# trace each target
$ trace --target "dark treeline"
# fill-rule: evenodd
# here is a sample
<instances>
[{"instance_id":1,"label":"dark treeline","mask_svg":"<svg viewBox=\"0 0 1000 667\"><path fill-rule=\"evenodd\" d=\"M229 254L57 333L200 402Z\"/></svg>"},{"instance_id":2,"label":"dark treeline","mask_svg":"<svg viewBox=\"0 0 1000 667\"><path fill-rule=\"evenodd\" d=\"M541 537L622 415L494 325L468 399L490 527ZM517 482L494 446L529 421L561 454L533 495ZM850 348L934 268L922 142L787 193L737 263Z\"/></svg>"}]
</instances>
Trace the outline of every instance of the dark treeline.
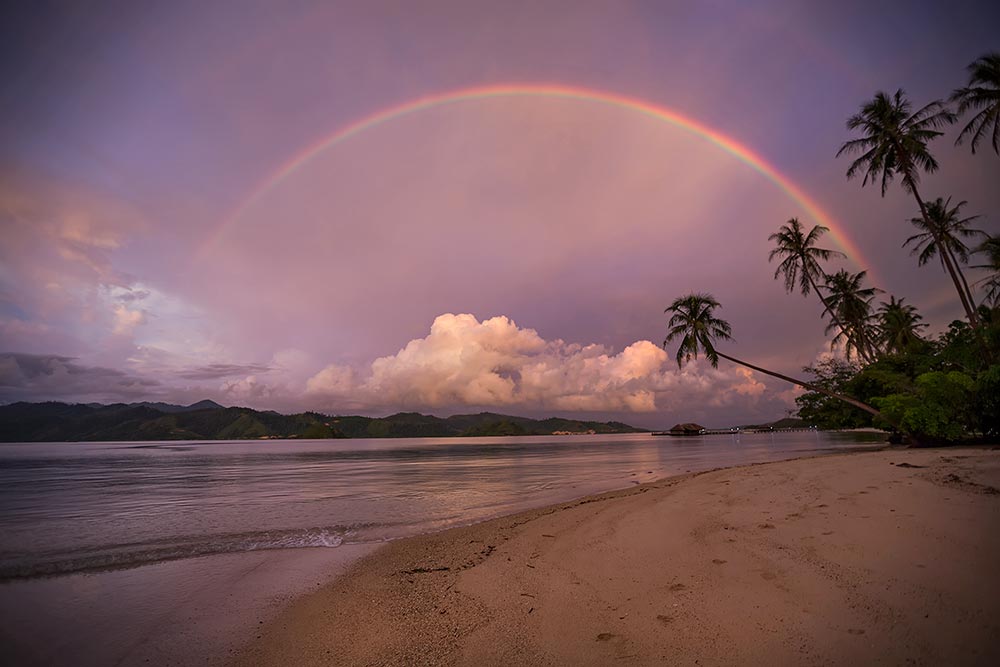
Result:
<instances>
[{"instance_id":1,"label":"dark treeline","mask_svg":"<svg viewBox=\"0 0 1000 667\"><path fill-rule=\"evenodd\" d=\"M964 316L938 335L929 335L916 306L867 283L867 272L826 271L825 264L844 254L818 246L827 227L806 228L794 217L768 238L774 245L768 261L778 261L774 277L783 281L786 291L819 298L827 332L843 354L802 369L809 379L792 378L731 357L715 347L718 341L731 340L731 325L714 314L721 304L708 294L691 294L676 299L669 307L668 334L663 346L680 339L676 358L679 365L703 354L715 367L720 357L807 388L808 392L796 399L801 419L824 428L886 427L914 443L945 443L997 437L1000 433L1000 238L977 227L985 216L967 213L970 204L947 195L926 198L921 177L939 170L930 146L950 125L965 121L954 140L957 145L968 144L973 155L987 143L995 155L975 156L996 170L1000 150L1000 53L989 53L969 65L967 86L956 89L949 98L932 101L916 109L903 91L878 92L847 120L847 128L856 135L844 143L837 154L855 157L845 173L849 179L862 176L862 187L877 183L883 196L895 182L914 200L911 234L902 239L901 247L916 257L915 266L940 265L943 277L952 284ZM971 267L985 275L971 282L966 274Z\"/></svg>"},{"instance_id":2,"label":"dark treeline","mask_svg":"<svg viewBox=\"0 0 1000 667\"><path fill-rule=\"evenodd\" d=\"M384 438L527 435L549 435L559 432L582 433L626 433L643 431L620 422L598 422L553 418L539 420L491 413L460 415L443 418L415 413L399 413L385 417L349 416L330 416L314 412L286 415L271 411L259 411L243 407L223 407L208 400L189 406L178 406L160 403L100 404L30 403L21 402L0 407L0 442L35 442L197 440L280 438L322 439L329 438Z\"/></svg>"}]
</instances>

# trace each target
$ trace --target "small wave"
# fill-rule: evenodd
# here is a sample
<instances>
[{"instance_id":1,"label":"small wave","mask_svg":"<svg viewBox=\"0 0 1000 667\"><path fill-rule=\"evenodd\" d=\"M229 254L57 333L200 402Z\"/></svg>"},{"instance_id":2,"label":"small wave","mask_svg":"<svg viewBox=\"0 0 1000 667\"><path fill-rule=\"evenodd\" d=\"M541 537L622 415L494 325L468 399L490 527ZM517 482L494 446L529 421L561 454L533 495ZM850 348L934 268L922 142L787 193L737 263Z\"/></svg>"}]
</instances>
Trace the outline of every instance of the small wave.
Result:
<instances>
[{"instance_id":1,"label":"small wave","mask_svg":"<svg viewBox=\"0 0 1000 667\"><path fill-rule=\"evenodd\" d=\"M82 550L71 554L47 554L40 559L36 555L29 560L0 563L0 580L46 577L82 572L131 568L166 561L220 554L295 548L328 548L337 547L356 535L357 529L371 526L372 524L349 526L335 526L248 532L175 538L168 540L103 546L98 548Z\"/></svg>"}]
</instances>

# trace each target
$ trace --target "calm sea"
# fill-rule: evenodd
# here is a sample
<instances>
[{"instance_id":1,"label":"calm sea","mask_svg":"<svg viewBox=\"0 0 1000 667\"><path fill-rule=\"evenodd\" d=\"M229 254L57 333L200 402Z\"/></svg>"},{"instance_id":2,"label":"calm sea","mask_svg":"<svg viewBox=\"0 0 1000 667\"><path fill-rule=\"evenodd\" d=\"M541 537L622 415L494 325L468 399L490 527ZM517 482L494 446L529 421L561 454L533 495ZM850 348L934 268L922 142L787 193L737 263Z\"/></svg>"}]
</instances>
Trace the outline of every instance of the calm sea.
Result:
<instances>
[{"instance_id":1,"label":"calm sea","mask_svg":"<svg viewBox=\"0 0 1000 667\"><path fill-rule=\"evenodd\" d=\"M882 446L883 435L797 432L670 438L645 434L499 438L395 439L299 441L263 441L0 444L0 581L133 567L188 558L258 551L372 543L464 524L683 472Z\"/></svg>"}]
</instances>

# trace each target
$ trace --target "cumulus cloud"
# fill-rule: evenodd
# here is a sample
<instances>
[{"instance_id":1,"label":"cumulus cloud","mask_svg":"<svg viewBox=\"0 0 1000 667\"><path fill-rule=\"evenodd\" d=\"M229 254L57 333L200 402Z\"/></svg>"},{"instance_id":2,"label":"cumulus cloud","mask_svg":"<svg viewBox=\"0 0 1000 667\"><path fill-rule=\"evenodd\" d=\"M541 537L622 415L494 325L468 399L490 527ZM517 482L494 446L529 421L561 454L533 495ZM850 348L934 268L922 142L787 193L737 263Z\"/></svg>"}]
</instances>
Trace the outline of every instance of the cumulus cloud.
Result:
<instances>
[{"instance_id":1,"label":"cumulus cloud","mask_svg":"<svg viewBox=\"0 0 1000 667\"><path fill-rule=\"evenodd\" d=\"M559 339L546 341L533 329L519 327L504 315L480 321L471 314L444 314L436 318L427 337L412 340L396 354L375 359L364 371L337 364L327 366L307 381L306 394L341 404L380 407L444 408L458 406L519 407L523 409L593 412L649 412L699 403L723 407L735 403L753 403L767 390L751 370L733 366L720 370L696 362L679 371L662 349L648 340L636 341L617 353L603 345L568 343Z\"/></svg>"},{"instance_id":2,"label":"cumulus cloud","mask_svg":"<svg viewBox=\"0 0 1000 667\"><path fill-rule=\"evenodd\" d=\"M274 398L281 398L285 387L271 385L259 379L254 375L250 375L243 378L225 381L220 389L227 399L255 403Z\"/></svg>"}]
</instances>

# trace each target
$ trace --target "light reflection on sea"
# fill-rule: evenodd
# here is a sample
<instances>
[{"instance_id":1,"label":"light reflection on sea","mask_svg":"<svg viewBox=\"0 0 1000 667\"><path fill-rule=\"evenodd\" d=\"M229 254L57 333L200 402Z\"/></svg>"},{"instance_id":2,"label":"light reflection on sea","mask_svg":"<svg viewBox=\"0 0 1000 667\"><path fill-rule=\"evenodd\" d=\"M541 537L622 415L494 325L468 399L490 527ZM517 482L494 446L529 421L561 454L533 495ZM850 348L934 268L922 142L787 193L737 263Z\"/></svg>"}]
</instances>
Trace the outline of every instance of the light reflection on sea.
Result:
<instances>
[{"instance_id":1,"label":"light reflection on sea","mask_svg":"<svg viewBox=\"0 0 1000 667\"><path fill-rule=\"evenodd\" d=\"M0 580L129 567L191 557L264 550L376 542L468 523L684 472L882 446L883 435L801 432L670 438L645 434L492 438L104 443L0 444Z\"/></svg>"}]
</instances>

